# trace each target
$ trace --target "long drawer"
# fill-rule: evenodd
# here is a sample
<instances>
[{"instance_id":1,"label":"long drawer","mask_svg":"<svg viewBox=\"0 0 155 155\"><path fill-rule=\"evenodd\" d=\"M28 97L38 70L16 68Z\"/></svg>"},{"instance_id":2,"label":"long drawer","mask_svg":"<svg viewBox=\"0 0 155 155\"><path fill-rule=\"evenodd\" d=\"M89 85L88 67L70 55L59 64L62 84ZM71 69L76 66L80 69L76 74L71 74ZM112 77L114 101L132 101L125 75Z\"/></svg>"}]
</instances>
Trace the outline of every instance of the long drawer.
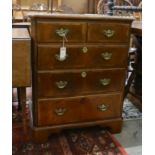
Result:
<instances>
[{"instance_id":1,"label":"long drawer","mask_svg":"<svg viewBox=\"0 0 155 155\"><path fill-rule=\"evenodd\" d=\"M112 118L120 117L121 113L121 94L117 93L116 94L112 94L98 95L91 96L66 98L61 99L43 100L39 100L38 103L38 107L36 115L37 115L37 125L40 126L57 125L61 124L82 122L89 121L102 120Z\"/></svg>"},{"instance_id":2,"label":"long drawer","mask_svg":"<svg viewBox=\"0 0 155 155\"><path fill-rule=\"evenodd\" d=\"M38 70L43 70L64 69L83 68L96 68L113 67L117 68L120 67L124 67L127 65L128 47L129 46L121 45L99 45L101 46L93 45L89 45L85 46L79 45L77 46L67 45L66 56L64 59L61 59L60 54L60 45L39 45L38 48Z\"/></svg>"},{"instance_id":3,"label":"long drawer","mask_svg":"<svg viewBox=\"0 0 155 155\"><path fill-rule=\"evenodd\" d=\"M37 78L38 76L38 97L40 98L55 97L60 97L82 95L98 93L110 92L117 91L121 91L124 85L125 74L125 70L123 69L112 69L110 70L78 70L72 71L74 70L70 70L63 72L58 72L60 71L54 72L39 72Z\"/></svg>"},{"instance_id":4,"label":"long drawer","mask_svg":"<svg viewBox=\"0 0 155 155\"><path fill-rule=\"evenodd\" d=\"M49 22L38 22L37 27L37 34L36 32L37 37L37 41L40 42L61 42L62 44L63 36L64 34L65 36L65 41L70 42L85 42L86 40L86 33L87 27L86 23L70 22L51 22L47 21ZM46 31L43 31L43 29L46 29Z\"/></svg>"},{"instance_id":5,"label":"long drawer","mask_svg":"<svg viewBox=\"0 0 155 155\"><path fill-rule=\"evenodd\" d=\"M88 23L88 42L115 42L119 43L117 42L127 42L125 43L129 42L130 34L130 28L129 24L122 23L124 24L117 22L105 22L101 23Z\"/></svg>"}]
</instances>

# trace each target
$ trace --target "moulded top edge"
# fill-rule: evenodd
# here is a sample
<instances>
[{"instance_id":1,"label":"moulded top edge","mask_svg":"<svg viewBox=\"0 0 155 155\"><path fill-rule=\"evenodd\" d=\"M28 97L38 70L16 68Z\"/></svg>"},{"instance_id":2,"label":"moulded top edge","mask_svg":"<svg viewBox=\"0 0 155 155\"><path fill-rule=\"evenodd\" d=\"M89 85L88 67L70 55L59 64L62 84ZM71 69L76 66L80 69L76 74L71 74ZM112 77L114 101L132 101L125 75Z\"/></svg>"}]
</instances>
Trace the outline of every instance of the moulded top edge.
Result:
<instances>
[{"instance_id":1,"label":"moulded top edge","mask_svg":"<svg viewBox=\"0 0 155 155\"><path fill-rule=\"evenodd\" d=\"M34 18L51 18L66 19L92 19L96 20L94 19L98 20L96 19L101 20L126 20L133 21L135 18L131 16L113 16L98 14L68 14L52 13L46 13L42 14L29 14L29 17Z\"/></svg>"}]
</instances>

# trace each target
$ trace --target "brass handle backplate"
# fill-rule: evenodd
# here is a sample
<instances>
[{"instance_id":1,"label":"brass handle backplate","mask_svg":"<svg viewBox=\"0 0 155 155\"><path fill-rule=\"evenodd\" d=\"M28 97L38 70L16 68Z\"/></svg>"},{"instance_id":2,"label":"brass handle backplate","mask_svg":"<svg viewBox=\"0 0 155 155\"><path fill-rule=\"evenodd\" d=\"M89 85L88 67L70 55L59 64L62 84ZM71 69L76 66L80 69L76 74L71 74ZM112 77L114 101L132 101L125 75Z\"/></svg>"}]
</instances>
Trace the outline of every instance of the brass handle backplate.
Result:
<instances>
[{"instance_id":1,"label":"brass handle backplate","mask_svg":"<svg viewBox=\"0 0 155 155\"><path fill-rule=\"evenodd\" d=\"M56 32L60 37L66 37L67 33L68 35L69 29L59 28L61 29L57 29Z\"/></svg>"},{"instance_id":2,"label":"brass handle backplate","mask_svg":"<svg viewBox=\"0 0 155 155\"><path fill-rule=\"evenodd\" d=\"M100 82L102 86L106 86L110 84L111 80L112 79L106 78L102 79L100 79Z\"/></svg>"},{"instance_id":3,"label":"brass handle backplate","mask_svg":"<svg viewBox=\"0 0 155 155\"><path fill-rule=\"evenodd\" d=\"M102 104L98 104L100 105L97 105L98 110L102 111L103 112L107 110L108 110L108 105Z\"/></svg>"},{"instance_id":4,"label":"brass handle backplate","mask_svg":"<svg viewBox=\"0 0 155 155\"><path fill-rule=\"evenodd\" d=\"M54 110L57 115L59 116L63 116L66 111L66 108L57 108Z\"/></svg>"},{"instance_id":5,"label":"brass handle backplate","mask_svg":"<svg viewBox=\"0 0 155 155\"><path fill-rule=\"evenodd\" d=\"M67 86L68 82L66 81L58 81L57 83L56 81L56 85L59 89L63 89Z\"/></svg>"},{"instance_id":6,"label":"brass handle backplate","mask_svg":"<svg viewBox=\"0 0 155 155\"><path fill-rule=\"evenodd\" d=\"M114 36L115 32L114 30L108 29L107 30L103 30L103 34L108 38L110 38Z\"/></svg>"},{"instance_id":7,"label":"brass handle backplate","mask_svg":"<svg viewBox=\"0 0 155 155\"><path fill-rule=\"evenodd\" d=\"M112 53L108 52L103 52L102 54L101 52L101 57L105 60L110 60L112 57Z\"/></svg>"}]
</instances>

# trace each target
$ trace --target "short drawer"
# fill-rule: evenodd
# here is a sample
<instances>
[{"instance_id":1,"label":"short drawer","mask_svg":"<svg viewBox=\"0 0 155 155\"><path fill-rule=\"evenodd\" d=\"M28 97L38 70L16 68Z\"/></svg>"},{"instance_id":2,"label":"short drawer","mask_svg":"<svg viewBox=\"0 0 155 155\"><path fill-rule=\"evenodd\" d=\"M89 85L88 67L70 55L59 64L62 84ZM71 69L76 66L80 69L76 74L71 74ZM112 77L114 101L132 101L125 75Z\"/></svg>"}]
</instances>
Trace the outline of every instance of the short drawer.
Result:
<instances>
[{"instance_id":1,"label":"short drawer","mask_svg":"<svg viewBox=\"0 0 155 155\"><path fill-rule=\"evenodd\" d=\"M121 91L124 85L125 74L125 70L123 69L114 69L112 70L83 70L71 71L59 72L55 72L49 73L51 72L42 73L38 73L38 97L41 98L59 97L83 95L89 94L100 93L106 92Z\"/></svg>"},{"instance_id":2,"label":"short drawer","mask_svg":"<svg viewBox=\"0 0 155 155\"><path fill-rule=\"evenodd\" d=\"M65 41L70 42L84 42L86 39L86 25L85 23L63 22L39 22L37 26L37 34L36 32L37 37L37 41L40 42L62 42L63 38L64 33L65 35ZM47 31L44 31L45 30Z\"/></svg>"},{"instance_id":3,"label":"short drawer","mask_svg":"<svg viewBox=\"0 0 155 155\"><path fill-rule=\"evenodd\" d=\"M80 97L61 99L43 100L39 100L38 103L38 107L36 115L37 115L38 120L37 125L40 126L57 125L61 124L82 122L89 121L103 120L106 119L120 117L121 115L121 111L122 107L121 102L121 94L117 93L119 94L96 95L92 96Z\"/></svg>"},{"instance_id":4,"label":"short drawer","mask_svg":"<svg viewBox=\"0 0 155 155\"><path fill-rule=\"evenodd\" d=\"M60 46L39 45L38 48L38 70L48 70L65 69L84 68L98 68L111 67L115 68L128 66L127 65L128 50L128 46L122 45L103 45L98 46L94 45L80 46L82 45L77 46L73 46L69 45L68 44L66 52L66 56L64 59L60 59Z\"/></svg>"},{"instance_id":5,"label":"short drawer","mask_svg":"<svg viewBox=\"0 0 155 155\"><path fill-rule=\"evenodd\" d=\"M130 37L130 26L129 24L113 23L106 22L102 23L89 23L88 26L88 42L110 42L108 43L113 42L128 42Z\"/></svg>"}]
</instances>

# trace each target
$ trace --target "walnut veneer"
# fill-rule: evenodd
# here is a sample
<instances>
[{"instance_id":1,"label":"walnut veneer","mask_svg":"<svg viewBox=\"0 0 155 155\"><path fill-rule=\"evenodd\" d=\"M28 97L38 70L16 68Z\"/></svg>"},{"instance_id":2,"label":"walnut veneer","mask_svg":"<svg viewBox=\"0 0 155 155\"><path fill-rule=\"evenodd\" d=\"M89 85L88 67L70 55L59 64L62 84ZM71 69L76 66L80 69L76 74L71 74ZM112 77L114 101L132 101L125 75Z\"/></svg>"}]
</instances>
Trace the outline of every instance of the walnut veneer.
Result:
<instances>
[{"instance_id":1,"label":"walnut veneer","mask_svg":"<svg viewBox=\"0 0 155 155\"><path fill-rule=\"evenodd\" d=\"M98 125L110 128L112 132L120 132L122 124L122 110L123 96L126 74L128 52L130 36L130 30L132 18L111 17L98 15L57 15L41 16L31 16L32 53L32 75L33 101L31 109L32 111L32 125L34 140L38 142L41 141L46 140L50 133L62 130L68 128ZM65 59L59 59L60 49L62 45L62 37L57 34L59 29L67 30L65 46L67 47L67 51Z\"/></svg>"}]
</instances>

